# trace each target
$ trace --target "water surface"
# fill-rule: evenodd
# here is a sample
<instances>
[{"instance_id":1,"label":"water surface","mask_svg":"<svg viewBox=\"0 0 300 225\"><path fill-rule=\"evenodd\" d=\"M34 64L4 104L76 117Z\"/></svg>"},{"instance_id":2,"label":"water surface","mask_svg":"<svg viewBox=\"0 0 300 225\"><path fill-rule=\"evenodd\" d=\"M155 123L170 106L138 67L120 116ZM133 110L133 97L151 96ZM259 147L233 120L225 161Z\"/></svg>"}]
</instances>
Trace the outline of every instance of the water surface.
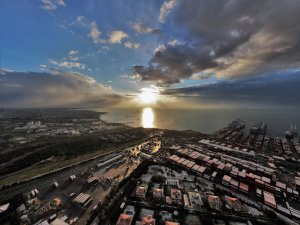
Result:
<instances>
[{"instance_id":1,"label":"water surface","mask_svg":"<svg viewBox=\"0 0 300 225\"><path fill-rule=\"evenodd\" d=\"M268 124L268 132L273 135L279 136L283 136L285 131L289 129L291 124L298 124L300 127L300 115L298 110L283 110L261 109L160 109L156 108L147 107L139 109L100 109L97 111L104 111L109 112L101 117L108 122L113 122L124 123L130 126L136 127L153 128L158 128L182 130L187 130L187 129L199 131L205 133L211 133L225 126L233 120L239 118L247 122L248 128L251 124L259 122L264 122Z\"/></svg>"}]
</instances>

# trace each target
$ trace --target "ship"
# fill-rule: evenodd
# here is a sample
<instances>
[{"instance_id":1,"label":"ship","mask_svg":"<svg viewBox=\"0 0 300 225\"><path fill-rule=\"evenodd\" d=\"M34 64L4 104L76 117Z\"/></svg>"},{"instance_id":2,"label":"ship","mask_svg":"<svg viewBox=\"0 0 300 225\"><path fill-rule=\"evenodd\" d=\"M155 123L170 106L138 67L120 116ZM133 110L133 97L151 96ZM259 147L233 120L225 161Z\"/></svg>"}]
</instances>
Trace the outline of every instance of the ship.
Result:
<instances>
[{"instance_id":1,"label":"ship","mask_svg":"<svg viewBox=\"0 0 300 225\"><path fill-rule=\"evenodd\" d=\"M297 138L297 128L295 124L294 127L291 123L291 127L290 130L285 132L285 135L287 139L291 139L290 140L295 138L296 136Z\"/></svg>"},{"instance_id":2,"label":"ship","mask_svg":"<svg viewBox=\"0 0 300 225\"><path fill-rule=\"evenodd\" d=\"M245 128L245 123L244 121L240 119L237 119L228 124L228 128L233 131L237 131L241 130Z\"/></svg>"},{"instance_id":3,"label":"ship","mask_svg":"<svg viewBox=\"0 0 300 225\"><path fill-rule=\"evenodd\" d=\"M255 124L250 127L250 133L253 134L261 134L265 135L267 130L267 124L263 122L262 122Z\"/></svg>"}]
</instances>

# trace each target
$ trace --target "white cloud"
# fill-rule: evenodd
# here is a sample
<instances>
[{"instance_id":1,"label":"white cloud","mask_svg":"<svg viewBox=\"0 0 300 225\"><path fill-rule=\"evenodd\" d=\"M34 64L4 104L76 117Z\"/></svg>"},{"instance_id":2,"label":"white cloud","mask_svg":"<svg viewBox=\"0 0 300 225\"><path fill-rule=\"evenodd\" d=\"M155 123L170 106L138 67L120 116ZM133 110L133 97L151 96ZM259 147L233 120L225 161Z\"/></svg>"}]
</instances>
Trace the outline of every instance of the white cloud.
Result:
<instances>
[{"instance_id":1,"label":"white cloud","mask_svg":"<svg viewBox=\"0 0 300 225\"><path fill-rule=\"evenodd\" d=\"M108 39L109 43L121 43L122 39L128 38L128 35L124 32L120 30L114 30L116 31L112 31L110 34L109 41Z\"/></svg>"},{"instance_id":2,"label":"white cloud","mask_svg":"<svg viewBox=\"0 0 300 225\"><path fill-rule=\"evenodd\" d=\"M71 55L75 55L79 53L80 52L76 50L72 50L67 54Z\"/></svg>"},{"instance_id":3,"label":"white cloud","mask_svg":"<svg viewBox=\"0 0 300 225\"><path fill-rule=\"evenodd\" d=\"M149 33L153 30L151 29L152 28L146 27L140 22L136 22L132 24L132 26L133 30L137 32L138 33Z\"/></svg>"},{"instance_id":4,"label":"white cloud","mask_svg":"<svg viewBox=\"0 0 300 225\"><path fill-rule=\"evenodd\" d=\"M68 59L72 60L73 61L78 61L79 59L80 58L76 55L80 52L76 50L71 50L68 54Z\"/></svg>"},{"instance_id":5,"label":"white cloud","mask_svg":"<svg viewBox=\"0 0 300 225\"><path fill-rule=\"evenodd\" d=\"M120 76L122 78L134 80L140 80L141 76L139 74L135 73L136 74L124 74Z\"/></svg>"},{"instance_id":6,"label":"white cloud","mask_svg":"<svg viewBox=\"0 0 300 225\"><path fill-rule=\"evenodd\" d=\"M70 54L69 59L73 61L78 61L79 59L79 57L75 55L71 55Z\"/></svg>"},{"instance_id":7,"label":"white cloud","mask_svg":"<svg viewBox=\"0 0 300 225\"><path fill-rule=\"evenodd\" d=\"M100 37L102 33L99 29L97 24L95 21L90 24L90 31L88 36L92 39L95 44L109 44L107 43L114 44L118 44L122 43L122 40L128 38L129 38L128 34L120 30L115 30L109 33L109 35L108 39L104 39ZM102 47L104 48L99 51L104 51L108 50L108 47ZM135 44L131 46L129 46L135 48L140 47L136 44Z\"/></svg>"},{"instance_id":8,"label":"white cloud","mask_svg":"<svg viewBox=\"0 0 300 225\"><path fill-rule=\"evenodd\" d=\"M47 69L47 65L43 64L40 64L40 69L42 70L46 70Z\"/></svg>"},{"instance_id":9,"label":"white cloud","mask_svg":"<svg viewBox=\"0 0 300 225\"><path fill-rule=\"evenodd\" d=\"M135 43L127 41L127 42L124 43L124 46L127 48L132 48L136 49L140 47L142 45L139 43Z\"/></svg>"},{"instance_id":10,"label":"white cloud","mask_svg":"<svg viewBox=\"0 0 300 225\"><path fill-rule=\"evenodd\" d=\"M152 32L152 29L150 27L146 27L145 25L140 22L136 22L132 24L131 25L132 29L138 33L148 33Z\"/></svg>"},{"instance_id":11,"label":"white cloud","mask_svg":"<svg viewBox=\"0 0 300 225\"><path fill-rule=\"evenodd\" d=\"M109 51L110 50L109 46L105 45L104 46L100 46L102 47L96 52L101 53L105 53Z\"/></svg>"},{"instance_id":12,"label":"white cloud","mask_svg":"<svg viewBox=\"0 0 300 225\"><path fill-rule=\"evenodd\" d=\"M66 5L64 1L65 0L57 0L55 1L57 5L62 6L66 6Z\"/></svg>"},{"instance_id":13,"label":"white cloud","mask_svg":"<svg viewBox=\"0 0 300 225\"><path fill-rule=\"evenodd\" d=\"M6 75L11 72L15 72L16 71L5 68L1 68L0 66L0 75Z\"/></svg>"},{"instance_id":14,"label":"white cloud","mask_svg":"<svg viewBox=\"0 0 300 225\"><path fill-rule=\"evenodd\" d=\"M184 42L182 42L176 39L173 40L168 42L168 45L172 46L176 46L184 44Z\"/></svg>"},{"instance_id":15,"label":"white cloud","mask_svg":"<svg viewBox=\"0 0 300 225\"><path fill-rule=\"evenodd\" d=\"M81 69L82 70L86 68L86 65L82 63L78 62L74 62L79 60L79 56L78 55L79 51L77 50L72 50L68 52L66 57L64 57L60 60L48 59L49 63L58 67L71 69L73 68L77 69ZM43 68L44 70L47 69L46 65L44 65ZM42 65L39 66L42 68Z\"/></svg>"},{"instance_id":16,"label":"white cloud","mask_svg":"<svg viewBox=\"0 0 300 225\"><path fill-rule=\"evenodd\" d=\"M170 12L175 6L177 2L175 1L177 0L166 0L162 5L160 9L160 14L158 20L159 22L164 23L166 18Z\"/></svg>"},{"instance_id":17,"label":"white cloud","mask_svg":"<svg viewBox=\"0 0 300 225\"><path fill-rule=\"evenodd\" d=\"M75 25L87 28L90 27L90 23L88 19L86 17L82 16L78 16L75 18L77 19L68 25Z\"/></svg>"},{"instance_id":18,"label":"white cloud","mask_svg":"<svg viewBox=\"0 0 300 225\"><path fill-rule=\"evenodd\" d=\"M49 59L49 62L54 65L61 67L70 69L74 68L77 69L81 69L81 70L86 68L86 65L79 62L72 62L65 60L67 59L60 60L62 61L58 61L51 59Z\"/></svg>"},{"instance_id":19,"label":"white cloud","mask_svg":"<svg viewBox=\"0 0 300 225\"><path fill-rule=\"evenodd\" d=\"M63 1L65 0L41 0L42 6L41 4L41 8L42 8L46 10L55 10L59 7L64 6L66 6L65 2Z\"/></svg>"},{"instance_id":20,"label":"white cloud","mask_svg":"<svg viewBox=\"0 0 300 225\"><path fill-rule=\"evenodd\" d=\"M90 31L88 36L95 42L93 43L103 43L104 41L104 40L100 38L101 33L102 33L99 29L97 24L95 21L91 23L90 26Z\"/></svg>"},{"instance_id":21,"label":"white cloud","mask_svg":"<svg viewBox=\"0 0 300 225\"><path fill-rule=\"evenodd\" d=\"M150 27L145 26L143 23L139 22L134 22L136 23L132 23L131 26L131 27L135 32L140 33L147 33L156 34L160 33L160 29L154 29Z\"/></svg>"},{"instance_id":22,"label":"white cloud","mask_svg":"<svg viewBox=\"0 0 300 225\"><path fill-rule=\"evenodd\" d=\"M78 23L80 23L84 20L84 16L78 16L76 19L77 24Z\"/></svg>"}]
</instances>

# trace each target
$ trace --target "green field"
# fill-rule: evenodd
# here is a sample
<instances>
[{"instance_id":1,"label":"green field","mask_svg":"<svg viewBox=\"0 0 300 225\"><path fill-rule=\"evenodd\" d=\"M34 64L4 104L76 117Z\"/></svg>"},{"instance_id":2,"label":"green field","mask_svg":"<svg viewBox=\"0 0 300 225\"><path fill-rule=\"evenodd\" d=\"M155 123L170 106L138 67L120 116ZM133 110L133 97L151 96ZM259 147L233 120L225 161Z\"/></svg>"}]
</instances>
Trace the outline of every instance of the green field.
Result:
<instances>
[{"instance_id":1,"label":"green field","mask_svg":"<svg viewBox=\"0 0 300 225\"><path fill-rule=\"evenodd\" d=\"M44 174L49 172L50 171L56 170L64 167L68 165L78 164L79 163L83 161L91 159L95 157L100 157L105 155L106 154L112 153L126 148L142 142L146 140L147 139L141 139L122 144L121 144L117 147L108 147L104 148L81 155L75 158L70 158L72 159L65 160L64 157L55 157L51 162L43 164L35 164L29 167L28 167L0 180L0 185L5 185L13 183L17 181L20 181L32 178L36 176Z\"/></svg>"}]
</instances>

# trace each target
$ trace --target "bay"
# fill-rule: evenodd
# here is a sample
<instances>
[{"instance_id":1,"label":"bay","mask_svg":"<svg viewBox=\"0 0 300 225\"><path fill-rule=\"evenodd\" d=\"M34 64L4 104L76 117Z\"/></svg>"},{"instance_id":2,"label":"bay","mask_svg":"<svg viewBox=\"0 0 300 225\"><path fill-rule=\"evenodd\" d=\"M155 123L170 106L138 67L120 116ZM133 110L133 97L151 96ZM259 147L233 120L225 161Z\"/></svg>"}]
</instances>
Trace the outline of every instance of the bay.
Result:
<instances>
[{"instance_id":1,"label":"bay","mask_svg":"<svg viewBox=\"0 0 300 225\"><path fill-rule=\"evenodd\" d=\"M238 118L244 120L246 123L246 131L253 123L264 122L268 124L268 133L274 136L284 136L284 132L290 128L291 124L300 124L300 115L298 110L272 109L194 109L168 109L145 107L146 108L125 109L127 108L115 109L96 109L96 111L108 112L101 117L107 122L122 123L134 127L156 128L180 130L193 130L208 134L216 131L224 127L233 120Z\"/></svg>"}]
</instances>

